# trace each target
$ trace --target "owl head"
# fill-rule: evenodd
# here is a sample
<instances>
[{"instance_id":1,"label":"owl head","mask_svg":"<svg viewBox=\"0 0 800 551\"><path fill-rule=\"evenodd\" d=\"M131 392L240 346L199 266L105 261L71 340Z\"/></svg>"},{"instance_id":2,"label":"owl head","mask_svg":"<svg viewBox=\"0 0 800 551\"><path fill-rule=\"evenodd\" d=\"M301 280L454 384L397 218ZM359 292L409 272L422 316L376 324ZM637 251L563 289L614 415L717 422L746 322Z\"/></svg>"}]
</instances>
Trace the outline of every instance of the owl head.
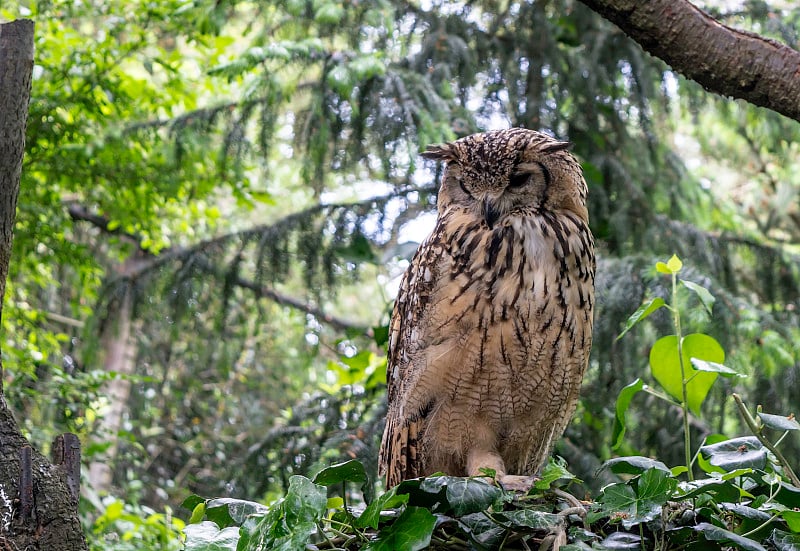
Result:
<instances>
[{"instance_id":1,"label":"owl head","mask_svg":"<svg viewBox=\"0 0 800 551\"><path fill-rule=\"evenodd\" d=\"M556 140L546 134L522 128L514 128L470 135L448 144L429 146L422 157L444 161L447 165L439 192L438 205L440 212L453 207L464 208L483 218L490 229L509 215L527 216L545 210L558 214L561 211L571 211L588 223L588 214L586 206L587 187L579 163L569 152L570 143Z\"/></svg>"}]
</instances>

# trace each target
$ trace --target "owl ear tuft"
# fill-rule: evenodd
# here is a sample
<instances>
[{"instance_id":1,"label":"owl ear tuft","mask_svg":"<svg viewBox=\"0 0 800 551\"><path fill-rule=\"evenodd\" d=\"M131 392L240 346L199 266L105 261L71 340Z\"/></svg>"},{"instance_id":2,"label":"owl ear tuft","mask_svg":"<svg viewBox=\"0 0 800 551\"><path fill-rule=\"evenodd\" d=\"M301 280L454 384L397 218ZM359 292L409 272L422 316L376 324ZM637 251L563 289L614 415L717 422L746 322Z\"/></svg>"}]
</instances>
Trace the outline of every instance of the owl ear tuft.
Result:
<instances>
[{"instance_id":1,"label":"owl ear tuft","mask_svg":"<svg viewBox=\"0 0 800 551\"><path fill-rule=\"evenodd\" d=\"M555 141L542 147L541 150L546 153L552 153L560 151L567 150L571 149L573 145L572 142L564 141Z\"/></svg>"},{"instance_id":2,"label":"owl ear tuft","mask_svg":"<svg viewBox=\"0 0 800 551\"><path fill-rule=\"evenodd\" d=\"M450 144L442 144L438 145L429 145L426 150L420 153L421 156L427 159L442 160L455 160L455 155Z\"/></svg>"}]
</instances>

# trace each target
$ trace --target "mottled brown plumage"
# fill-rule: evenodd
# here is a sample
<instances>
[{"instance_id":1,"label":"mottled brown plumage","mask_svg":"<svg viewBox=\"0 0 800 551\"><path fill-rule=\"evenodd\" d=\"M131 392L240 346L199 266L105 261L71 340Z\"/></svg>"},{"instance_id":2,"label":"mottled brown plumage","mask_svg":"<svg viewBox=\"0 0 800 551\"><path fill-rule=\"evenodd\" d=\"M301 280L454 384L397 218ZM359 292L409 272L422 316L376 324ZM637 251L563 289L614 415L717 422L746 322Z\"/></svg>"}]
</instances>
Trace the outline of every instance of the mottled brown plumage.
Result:
<instances>
[{"instance_id":1,"label":"mottled brown plumage","mask_svg":"<svg viewBox=\"0 0 800 551\"><path fill-rule=\"evenodd\" d=\"M587 188L579 165L563 143L532 130L514 129L475 134L446 145L430 147L423 155L447 163L438 196L438 220L432 233L421 245L404 276L391 321L387 375L389 407L379 463L390 487L403 480L440 471L457 476L481 474L481 468L495 469L501 483L513 487L529 487L531 475L536 474L573 414L591 348L595 261L586 205Z\"/></svg>"}]
</instances>

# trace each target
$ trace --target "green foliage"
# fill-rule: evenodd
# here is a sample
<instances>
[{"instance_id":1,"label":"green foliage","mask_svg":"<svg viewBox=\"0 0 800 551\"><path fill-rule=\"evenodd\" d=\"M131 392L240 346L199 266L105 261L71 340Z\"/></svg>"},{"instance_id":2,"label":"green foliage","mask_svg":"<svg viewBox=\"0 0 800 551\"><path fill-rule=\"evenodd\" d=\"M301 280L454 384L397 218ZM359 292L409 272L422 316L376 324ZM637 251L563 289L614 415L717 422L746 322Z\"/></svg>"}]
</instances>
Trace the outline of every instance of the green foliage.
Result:
<instances>
[{"instance_id":1,"label":"green foliage","mask_svg":"<svg viewBox=\"0 0 800 551\"><path fill-rule=\"evenodd\" d=\"M344 512L359 500L332 483L326 511L358 533L389 533L390 514L425 523L429 506L406 493L376 494L376 448L381 429L388 314L393 287L435 206L436 169L415 156L426 145L502 125L543 129L572 142L589 186L590 219L599 247L594 347L578 413L559 449L590 490L644 473L646 462L594 472L613 451L656 457L665 465L688 463L679 435L714 446L710 433L739 433L731 391L778 414L795 408L800 353L797 197L799 125L743 104L714 98L672 72L579 2L374 2L197 0L3 3L0 18L31 17L37 24L36 64L11 278L2 323L5 396L27 433L39 445L66 429L82 436L85 460L110 464L126 512L143 519L194 494L242 497L243 502L209 501L213 525L196 525L223 547L239 541L238 521L266 511L244 504L286 494L295 475L310 479L322 466L356 458L364 468L350 473L369 503L364 513ZM536 510L506 503L489 517L476 507L495 507L477 498L459 512L430 511L459 520L432 530L431 544L515 545L512 527L527 535L553 523L559 506ZM726 23L795 44L800 16L796 6L748 2L730 13L717 13ZM132 376L102 363L106 339L118 324L120 297L133 297ZM563 524L574 547L640 545L635 525L621 535L571 518ZM789 458L800 455L800 443L788 417L771 418L754 411L751 429ZM108 384L130 380L124 424L106 433ZM763 544L787 549L796 537L790 512L757 534ZM691 489L695 499L749 500L730 481L733 476ZM736 505L739 513L701 519L733 534L761 504ZM676 526L675 539L727 546L725 532ZM691 468L720 473L718 456L696 453ZM460 502L463 483L447 479L442 499ZM567 476L562 466L544 472L536 490ZM110 523L109 534L146 533L150 528ZM651 511L661 496L633 501L633 513ZM680 312L683 339L655 337L675 333L672 309ZM653 260L678 251L686 265L670 260L653 271ZM99 505L84 511L87 527L106 509ZM646 373L640 366L654 342L661 342ZM681 431L676 401L692 423ZM769 472L773 452L759 439ZM608 401L633 379L613 408ZM638 481L619 493L638 496ZM196 522L207 513L195 502ZM679 481L688 468L670 470Z\"/></svg>"},{"instance_id":2,"label":"green foliage","mask_svg":"<svg viewBox=\"0 0 800 551\"><path fill-rule=\"evenodd\" d=\"M719 375L736 377L737 372L723 365L725 354L720 344L711 336L700 333L683 336L681 326L681 313L678 307L678 273L683 269L683 262L674 254L667 263L657 261L655 268L658 273L670 275L672 282L672 296L669 304L662 300L652 299L644 304L631 315L622 334L660 308L666 308L672 315L675 334L660 338L652 346L649 356L649 363L652 375L667 395L653 394L668 401L673 400L679 404L683 412L684 427L685 465L690 481L693 477L691 469L691 451L688 416L690 411L699 415L702 405ZM651 390L638 379L623 389L617 400L614 436L614 446L619 447L625 428L625 415L633 397L638 391ZM715 299L708 290L701 286L684 280L680 280L686 288L695 293L709 313Z\"/></svg>"},{"instance_id":3,"label":"green foliage","mask_svg":"<svg viewBox=\"0 0 800 551\"><path fill-rule=\"evenodd\" d=\"M685 465L670 470L663 462L641 457L624 457L611 460L605 464L612 472L633 475L629 480L606 485L588 517L594 523L603 519L620 524L628 531L638 527L638 534L613 542L612 549L634 542L646 548L651 540L660 541L663 548L681 547L696 538L749 550L763 549L768 537L775 543L775 533L797 532L800 527L793 504L800 489L800 482L785 457L763 432L767 428L783 432L783 437L800 429L793 415L782 416L757 412L758 421L751 415L738 395L733 396L753 436L715 439L699 448L696 458L708 477L694 479L688 424L688 412L700 413L702 405L718 375L732 377L740 374L722 364L724 352L718 342L709 336L699 333L683 336L681 332L681 313L677 307L677 275L684 267L676 255L668 263L658 262L655 270L672 278L672 298L670 303L649 300L629 318L624 333L657 309L663 307L671 312L676 335L660 338L650 351L650 364L653 377L668 394L655 393L639 379L624 388L617 399L614 444L618 447L625 432L626 414L634 394L644 390L667 401L675 400L684 412ZM709 313L714 303L713 295L697 284L688 285L683 285L695 294ZM688 482L680 482L677 477L687 473Z\"/></svg>"},{"instance_id":4,"label":"green foliage","mask_svg":"<svg viewBox=\"0 0 800 551\"><path fill-rule=\"evenodd\" d=\"M181 532L189 527L182 520L173 516L172 511L168 509L165 513L158 513L146 507L137 506L115 500L104 506L104 512L97 517L89 531L94 536L90 548L94 551L139 551L145 549L158 549L164 551L178 551L182 549Z\"/></svg>"},{"instance_id":5,"label":"green foliage","mask_svg":"<svg viewBox=\"0 0 800 551\"><path fill-rule=\"evenodd\" d=\"M216 530L211 529L213 517L209 510L212 502L193 497L183 505L195 512L185 531L187 548L201 550L225 548L241 551L260 549L300 549L312 543L319 549L360 549L379 550L442 548L467 542L482 547L507 540L535 542L552 530L566 530L565 517L556 514L560 503L553 503L551 489L568 484L575 479L560 463L548 464L539 487L525 497L515 496L489 483L484 479L437 476L406 481L378 496L364 507L349 506L342 499L327 497L339 484L361 486L364 481L364 468L359 462L350 461L323 469L312 480L299 476L293 477L286 495L263 511L257 511L258 504L249 504L247 516L229 514L216 521ZM230 538L232 526L239 526L239 540L235 541ZM241 512L245 506L238 500L227 505ZM220 547L222 540L227 547Z\"/></svg>"}]
</instances>

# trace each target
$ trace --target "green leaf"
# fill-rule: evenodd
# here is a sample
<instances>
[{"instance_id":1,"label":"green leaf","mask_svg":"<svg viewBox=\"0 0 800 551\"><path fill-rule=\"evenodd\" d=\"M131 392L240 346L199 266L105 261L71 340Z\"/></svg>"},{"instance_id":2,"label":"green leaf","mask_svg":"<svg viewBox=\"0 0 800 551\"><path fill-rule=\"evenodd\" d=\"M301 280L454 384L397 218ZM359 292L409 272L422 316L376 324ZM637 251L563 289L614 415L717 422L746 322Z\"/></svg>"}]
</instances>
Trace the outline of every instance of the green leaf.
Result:
<instances>
[{"instance_id":1,"label":"green leaf","mask_svg":"<svg viewBox=\"0 0 800 551\"><path fill-rule=\"evenodd\" d=\"M720 478L704 478L689 482L681 482L679 485L680 493L676 494L675 499L685 500L690 499L706 494L713 497L715 502L731 502L740 499L743 493L742 490L731 481L725 481Z\"/></svg>"},{"instance_id":2,"label":"green leaf","mask_svg":"<svg viewBox=\"0 0 800 551\"><path fill-rule=\"evenodd\" d=\"M800 488L793 486L782 481L779 483L780 488L774 498L779 503L787 507L800 510Z\"/></svg>"},{"instance_id":3,"label":"green leaf","mask_svg":"<svg viewBox=\"0 0 800 551\"><path fill-rule=\"evenodd\" d=\"M240 529L241 537L239 549L252 548L268 549L276 551L294 551L298 549L304 549L310 538L317 530L316 526L325 513L327 504L327 488L315 484L303 476L295 475L290 478L289 488L286 496L271 506L266 514L255 514L248 517Z\"/></svg>"},{"instance_id":4,"label":"green leaf","mask_svg":"<svg viewBox=\"0 0 800 551\"><path fill-rule=\"evenodd\" d=\"M372 551L393 551L398 550L419 551L426 548L430 545L431 536L436 523L436 518L428 509L410 506L399 516L397 520L380 531L375 539L371 541L362 549Z\"/></svg>"},{"instance_id":5,"label":"green leaf","mask_svg":"<svg viewBox=\"0 0 800 551\"><path fill-rule=\"evenodd\" d=\"M716 299L706 288L690 281L680 279L681 283L688 289L694 292L698 297L709 314L712 314L712 310Z\"/></svg>"},{"instance_id":6,"label":"green leaf","mask_svg":"<svg viewBox=\"0 0 800 551\"><path fill-rule=\"evenodd\" d=\"M380 326L376 326L372 327L373 337L374 343L379 347L383 347L388 341L389 329L388 325L384 325Z\"/></svg>"},{"instance_id":7,"label":"green leaf","mask_svg":"<svg viewBox=\"0 0 800 551\"><path fill-rule=\"evenodd\" d=\"M639 377L636 380L623 388L617 398L615 410L616 412L612 438L612 449L618 449L622 443L626 428L626 413L631 402L634 396L644 388L644 383Z\"/></svg>"},{"instance_id":8,"label":"green leaf","mask_svg":"<svg viewBox=\"0 0 800 551\"><path fill-rule=\"evenodd\" d=\"M767 457L766 451L756 437L741 437L728 440L711 445L701 446L700 452L710 463L727 471L744 468L761 469L765 468Z\"/></svg>"},{"instance_id":9,"label":"green leaf","mask_svg":"<svg viewBox=\"0 0 800 551\"><path fill-rule=\"evenodd\" d=\"M642 544L642 539L638 535L625 532L614 532L600 542L600 548L605 550L624 551L637 551L644 548Z\"/></svg>"},{"instance_id":10,"label":"green leaf","mask_svg":"<svg viewBox=\"0 0 800 551\"><path fill-rule=\"evenodd\" d=\"M714 373L717 373L723 376L732 377L732 376L741 377L746 377L746 375L738 373L738 372L722 364L698 359L699 358L692 358L690 359L692 367L698 371Z\"/></svg>"},{"instance_id":11,"label":"green leaf","mask_svg":"<svg viewBox=\"0 0 800 551\"><path fill-rule=\"evenodd\" d=\"M506 536L507 532L506 528L497 524L496 522L487 516L485 512L480 512L464 516L458 519L458 524L470 537L475 542L479 545L478 549L494 549L498 548Z\"/></svg>"},{"instance_id":12,"label":"green leaf","mask_svg":"<svg viewBox=\"0 0 800 551\"><path fill-rule=\"evenodd\" d=\"M422 481L420 488L424 491L431 493L438 493L445 487L445 496L449 507L457 517L471 513L485 510L501 496L502 490L481 478L473 478L441 476L427 478Z\"/></svg>"},{"instance_id":13,"label":"green leaf","mask_svg":"<svg viewBox=\"0 0 800 551\"><path fill-rule=\"evenodd\" d=\"M764 547L758 543L754 541L724 529L708 523L700 523L693 528L703 535L708 541L717 541L734 545L735 547L749 551L766 551Z\"/></svg>"},{"instance_id":14,"label":"green leaf","mask_svg":"<svg viewBox=\"0 0 800 551\"><path fill-rule=\"evenodd\" d=\"M370 527L374 529L378 529L380 518L380 514L382 511L403 505L407 503L409 499L409 494L397 495L395 487L377 497L367 506L359 517L355 520L354 524L356 528L363 528Z\"/></svg>"},{"instance_id":15,"label":"green leaf","mask_svg":"<svg viewBox=\"0 0 800 551\"><path fill-rule=\"evenodd\" d=\"M516 526L526 527L535 530L539 530L550 531L563 523L562 518L556 514L528 509L517 509L519 510L505 511L496 514L497 518L506 520Z\"/></svg>"},{"instance_id":16,"label":"green leaf","mask_svg":"<svg viewBox=\"0 0 800 551\"><path fill-rule=\"evenodd\" d=\"M677 255L673 254L667 263L667 267L671 273L679 273L682 268L682 262Z\"/></svg>"},{"instance_id":17,"label":"green leaf","mask_svg":"<svg viewBox=\"0 0 800 551\"><path fill-rule=\"evenodd\" d=\"M687 393L687 400L689 408L696 414L700 414L700 407L717 378L719 374L698 371L692 367L690 359L694 357L702 360L720 363L724 362L724 351L716 340L706 334L696 333L688 335L683 339L682 346ZM650 352L650 364L652 373L654 377L668 394L680 402L683 400L682 389L681 368L677 348L678 341L675 335L663 337L656 342Z\"/></svg>"},{"instance_id":18,"label":"green leaf","mask_svg":"<svg viewBox=\"0 0 800 551\"><path fill-rule=\"evenodd\" d=\"M205 502L201 502L195 507L189 520L189 523L192 524L201 522L205 516Z\"/></svg>"},{"instance_id":19,"label":"green leaf","mask_svg":"<svg viewBox=\"0 0 800 551\"><path fill-rule=\"evenodd\" d=\"M539 479L533 484L536 489L544 490L549 489L552 483L558 480L566 479L567 480L574 480L576 477L566 469L565 462L561 460L550 458L547 464L544 468L539 476Z\"/></svg>"},{"instance_id":20,"label":"green leaf","mask_svg":"<svg viewBox=\"0 0 800 551\"><path fill-rule=\"evenodd\" d=\"M674 274L679 273L682 267L682 261L676 256L678 255L673 255L666 263L662 262L656 262L656 270L661 273L666 274Z\"/></svg>"},{"instance_id":21,"label":"green leaf","mask_svg":"<svg viewBox=\"0 0 800 551\"><path fill-rule=\"evenodd\" d=\"M600 499L604 511L618 515L621 519L623 526L629 528L635 525L655 519L660 515L662 505L671 498L677 486L677 481L671 477L671 473L657 468L653 468L646 471L636 479L626 483L613 484L605 488Z\"/></svg>"},{"instance_id":22,"label":"green leaf","mask_svg":"<svg viewBox=\"0 0 800 551\"><path fill-rule=\"evenodd\" d=\"M367 476L363 466L358 460L350 460L345 462L329 466L323 469L317 474L313 480L314 483L326 486L346 481L351 482L358 483L362 485L367 481Z\"/></svg>"},{"instance_id":23,"label":"green leaf","mask_svg":"<svg viewBox=\"0 0 800 551\"><path fill-rule=\"evenodd\" d=\"M264 513L269 509L265 506L255 502L230 498L219 498L210 500L206 504L206 518L214 522L222 528L230 526L238 526L242 524L245 518L251 514L260 513Z\"/></svg>"},{"instance_id":24,"label":"green leaf","mask_svg":"<svg viewBox=\"0 0 800 551\"><path fill-rule=\"evenodd\" d=\"M189 524L182 530L186 537L184 551L236 551L239 537L239 528L229 527L222 530L213 522L209 521L204 521L197 524Z\"/></svg>"},{"instance_id":25,"label":"green leaf","mask_svg":"<svg viewBox=\"0 0 800 551\"><path fill-rule=\"evenodd\" d=\"M655 297L644 303L629 317L623 330L617 338L617 340L621 339L632 327L662 307L666 305L664 299L660 297Z\"/></svg>"},{"instance_id":26,"label":"green leaf","mask_svg":"<svg viewBox=\"0 0 800 551\"><path fill-rule=\"evenodd\" d=\"M800 533L800 511L790 510L785 510L780 513L781 518L786 522L791 531L796 533Z\"/></svg>"},{"instance_id":27,"label":"green leaf","mask_svg":"<svg viewBox=\"0 0 800 551\"><path fill-rule=\"evenodd\" d=\"M632 474L636 475L641 474L650 469L658 469L671 475L671 471L663 462L642 456L627 456L609 459L601 466L600 470L608 468L613 472L619 474Z\"/></svg>"},{"instance_id":28,"label":"green leaf","mask_svg":"<svg viewBox=\"0 0 800 551\"><path fill-rule=\"evenodd\" d=\"M735 513L738 516L762 523L772 517L769 513L738 503L723 502L719 504L722 509L728 511Z\"/></svg>"},{"instance_id":29,"label":"green leaf","mask_svg":"<svg viewBox=\"0 0 800 551\"><path fill-rule=\"evenodd\" d=\"M762 413L756 413L766 427L777 430L783 431L800 430L800 425L794 417L794 415L786 416Z\"/></svg>"},{"instance_id":30,"label":"green leaf","mask_svg":"<svg viewBox=\"0 0 800 551\"><path fill-rule=\"evenodd\" d=\"M199 503L205 503L205 499L195 494L193 494L188 497L181 503L181 507L193 512L196 508Z\"/></svg>"}]
</instances>

